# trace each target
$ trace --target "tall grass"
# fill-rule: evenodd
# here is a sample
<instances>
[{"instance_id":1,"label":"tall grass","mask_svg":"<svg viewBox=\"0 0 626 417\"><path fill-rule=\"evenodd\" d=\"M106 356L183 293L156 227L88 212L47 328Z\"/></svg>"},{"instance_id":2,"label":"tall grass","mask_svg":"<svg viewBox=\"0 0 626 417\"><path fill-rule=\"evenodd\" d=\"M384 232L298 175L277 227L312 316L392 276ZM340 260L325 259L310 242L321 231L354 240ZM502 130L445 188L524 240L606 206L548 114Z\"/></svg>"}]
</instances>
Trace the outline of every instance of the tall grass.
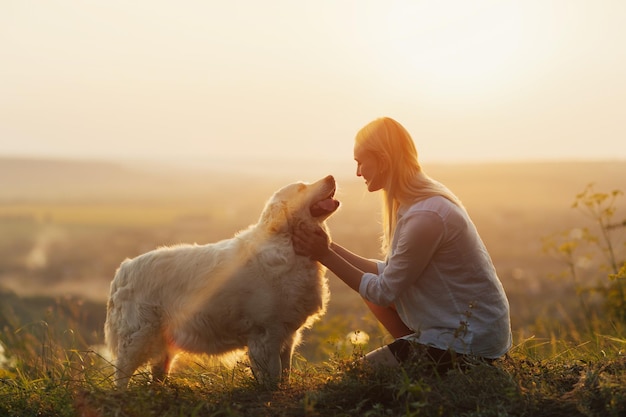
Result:
<instances>
[{"instance_id":1,"label":"tall grass","mask_svg":"<svg viewBox=\"0 0 626 417\"><path fill-rule=\"evenodd\" d=\"M152 383L147 372L136 375L127 390L117 390L114 385L112 364L96 350L83 346L71 331L57 332L43 321L22 326L15 332L3 333L2 342L11 360L0 372L0 416L364 416L502 416L506 415L553 416L622 416L626 411L626 338L598 334L584 343L572 344L557 338L543 339L532 337L518 341L507 357L491 365L477 362L464 371L455 369L443 375L425 373L418 363L395 369L374 369L358 361L363 349L355 345L348 349L338 350L323 361L311 363L296 354L291 380L273 391L266 390L256 383L245 360L231 367L219 365L201 356L190 356L178 363L175 372L164 385Z\"/></svg>"}]
</instances>

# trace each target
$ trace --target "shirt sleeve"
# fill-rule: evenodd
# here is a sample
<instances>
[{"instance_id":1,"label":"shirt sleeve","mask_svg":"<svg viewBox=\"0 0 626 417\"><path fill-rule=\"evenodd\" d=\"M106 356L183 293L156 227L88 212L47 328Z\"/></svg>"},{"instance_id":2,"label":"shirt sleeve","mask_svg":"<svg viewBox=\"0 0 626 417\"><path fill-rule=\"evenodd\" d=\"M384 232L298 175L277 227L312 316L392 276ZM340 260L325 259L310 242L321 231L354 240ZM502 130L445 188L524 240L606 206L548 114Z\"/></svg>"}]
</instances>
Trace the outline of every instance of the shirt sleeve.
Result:
<instances>
[{"instance_id":1,"label":"shirt sleeve","mask_svg":"<svg viewBox=\"0 0 626 417\"><path fill-rule=\"evenodd\" d=\"M392 304L402 292L406 290L414 281L419 279L423 272L427 267L443 239L445 228L444 222L437 213L429 211L421 211L405 215L399 223L396 229L397 235L387 264L378 264L379 274L367 273L363 274L359 288L360 294L366 299L378 305L385 306Z\"/></svg>"}]
</instances>

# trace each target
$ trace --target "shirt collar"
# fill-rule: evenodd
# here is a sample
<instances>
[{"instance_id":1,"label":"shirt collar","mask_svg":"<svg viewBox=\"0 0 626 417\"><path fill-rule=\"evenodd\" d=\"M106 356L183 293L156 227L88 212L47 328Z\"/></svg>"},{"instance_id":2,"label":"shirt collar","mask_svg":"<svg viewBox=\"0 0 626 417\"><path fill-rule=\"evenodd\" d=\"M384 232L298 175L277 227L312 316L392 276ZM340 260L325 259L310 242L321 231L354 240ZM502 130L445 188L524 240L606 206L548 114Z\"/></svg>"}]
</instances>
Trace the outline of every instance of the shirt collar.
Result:
<instances>
[{"instance_id":1,"label":"shirt collar","mask_svg":"<svg viewBox=\"0 0 626 417\"><path fill-rule=\"evenodd\" d=\"M403 204L399 206L397 212L397 217L398 219L402 218L405 213L409 210L410 206L405 204Z\"/></svg>"}]
</instances>

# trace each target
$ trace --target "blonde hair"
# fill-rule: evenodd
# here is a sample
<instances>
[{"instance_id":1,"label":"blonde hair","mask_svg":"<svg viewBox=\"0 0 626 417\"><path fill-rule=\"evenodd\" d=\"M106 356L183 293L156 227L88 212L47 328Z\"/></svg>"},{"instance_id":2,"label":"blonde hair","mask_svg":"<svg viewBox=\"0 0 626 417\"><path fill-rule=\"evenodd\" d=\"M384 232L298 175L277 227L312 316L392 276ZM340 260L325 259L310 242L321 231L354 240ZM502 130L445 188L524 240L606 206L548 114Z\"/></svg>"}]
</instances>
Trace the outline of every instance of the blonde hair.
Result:
<instances>
[{"instance_id":1,"label":"blonde hair","mask_svg":"<svg viewBox=\"0 0 626 417\"><path fill-rule=\"evenodd\" d=\"M370 153L382 163L387 169L388 174L382 190L382 220L383 226L382 251L388 255L396 226L398 208L402 205L409 205L433 196L441 196L462 207L462 203L453 193L440 183L429 177L423 170L419 162L416 147L408 131L398 122L388 117L382 117L371 122L358 131L355 138L355 145L365 152Z\"/></svg>"}]
</instances>

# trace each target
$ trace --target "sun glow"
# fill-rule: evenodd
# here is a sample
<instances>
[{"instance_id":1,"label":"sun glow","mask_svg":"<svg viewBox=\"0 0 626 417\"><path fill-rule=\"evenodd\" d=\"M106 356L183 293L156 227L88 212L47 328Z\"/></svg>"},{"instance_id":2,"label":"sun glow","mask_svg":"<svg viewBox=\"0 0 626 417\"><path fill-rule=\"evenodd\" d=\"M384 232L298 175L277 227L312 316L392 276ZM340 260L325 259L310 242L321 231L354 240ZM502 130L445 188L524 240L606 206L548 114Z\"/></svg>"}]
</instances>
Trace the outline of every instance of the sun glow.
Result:
<instances>
[{"instance_id":1,"label":"sun glow","mask_svg":"<svg viewBox=\"0 0 626 417\"><path fill-rule=\"evenodd\" d=\"M4 155L169 161L195 167L208 166L258 173L311 169L313 177L345 168L345 175L352 175L352 166L341 163L351 154L351 140L358 127L383 114L395 117L423 141L423 156L449 162L503 159L599 159L626 158L624 111L626 104L626 47L626 0L579 1L463 0L262 1L204 1L186 2L109 0L105 2L73 2L71 7L55 2L15 2L0 15L3 76L0 80L0 152Z\"/></svg>"},{"instance_id":2,"label":"sun glow","mask_svg":"<svg viewBox=\"0 0 626 417\"><path fill-rule=\"evenodd\" d=\"M391 47L389 53L396 58L403 57L396 70L403 74L402 80L410 79L423 80L427 87L435 89L440 93L452 92L471 93L478 90L495 89L501 83L510 79L520 55L520 51L524 48L522 24L523 17L516 3L491 1L469 2L461 0L455 0L431 2L416 2L407 0L393 2L387 15L388 43Z\"/></svg>"}]
</instances>

